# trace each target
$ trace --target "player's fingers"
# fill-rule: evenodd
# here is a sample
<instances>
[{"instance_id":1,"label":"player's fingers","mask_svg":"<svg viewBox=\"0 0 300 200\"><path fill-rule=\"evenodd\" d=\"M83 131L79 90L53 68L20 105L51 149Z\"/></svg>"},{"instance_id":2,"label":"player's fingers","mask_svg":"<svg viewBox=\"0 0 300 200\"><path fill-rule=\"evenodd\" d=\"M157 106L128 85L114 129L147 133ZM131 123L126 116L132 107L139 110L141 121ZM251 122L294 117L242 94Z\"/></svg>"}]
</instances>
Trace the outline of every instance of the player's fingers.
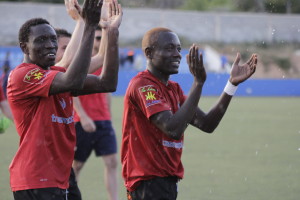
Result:
<instances>
[{"instance_id":1,"label":"player's fingers","mask_svg":"<svg viewBox=\"0 0 300 200\"><path fill-rule=\"evenodd\" d=\"M203 69L203 57L202 53L200 53L199 58L199 63Z\"/></svg>"},{"instance_id":2,"label":"player's fingers","mask_svg":"<svg viewBox=\"0 0 300 200\"><path fill-rule=\"evenodd\" d=\"M238 64L240 60L240 53L238 52L234 62L234 65L238 65Z\"/></svg>"},{"instance_id":3,"label":"player's fingers","mask_svg":"<svg viewBox=\"0 0 300 200\"><path fill-rule=\"evenodd\" d=\"M119 15L119 9L118 2L116 0L112 1L114 2L115 14L115 15Z\"/></svg>"},{"instance_id":4,"label":"player's fingers","mask_svg":"<svg viewBox=\"0 0 300 200\"><path fill-rule=\"evenodd\" d=\"M113 14L113 6L111 2L109 4L109 19Z\"/></svg>"}]
</instances>

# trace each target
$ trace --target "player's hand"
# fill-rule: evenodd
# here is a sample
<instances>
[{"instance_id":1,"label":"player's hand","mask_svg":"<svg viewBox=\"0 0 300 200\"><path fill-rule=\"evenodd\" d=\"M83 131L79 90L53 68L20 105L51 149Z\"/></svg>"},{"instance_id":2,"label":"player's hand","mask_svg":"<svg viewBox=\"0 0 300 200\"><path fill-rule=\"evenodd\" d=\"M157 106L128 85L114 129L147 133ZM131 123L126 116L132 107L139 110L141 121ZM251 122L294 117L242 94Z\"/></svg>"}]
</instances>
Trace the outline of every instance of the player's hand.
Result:
<instances>
[{"instance_id":1,"label":"player's hand","mask_svg":"<svg viewBox=\"0 0 300 200\"><path fill-rule=\"evenodd\" d=\"M70 17L76 21L80 19L81 19L81 15L80 15L82 11L80 10L82 10L77 0L65 0L65 4L67 12L68 13Z\"/></svg>"},{"instance_id":2,"label":"player's hand","mask_svg":"<svg viewBox=\"0 0 300 200\"><path fill-rule=\"evenodd\" d=\"M97 26L100 20L102 4L103 4L103 0L85 0L83 4L82 13L81 15L83 19L84 20L86 25L88 25Z\"/></svg>"},{"instance_id":3,"label":"player's hand","mask_svg":"<svg viewBox=\"0 0 300 200\"><path fill-rule=\"evenodd\" d=\"M199 47L193 44L190 49L189 52L189 53L186 57L187 63L189 67L191 73L197 81L203 84L206 80L206 72L203 63L203 57L201 52L199 56Z\"/></svg>"},{"instance_id":4,"label":"player's hand","mask_svg":"<svg viewBox=\"0 0 300 200\"><path fill-rule=\"evenodd\" d=\"M245 63L240 65L239 63L240 61L240 53L237 53L237 56L232 66L230 77L230 79L229 79L232 84L237 86L239 84L246 80L255 72L257 63L257 55L253 53L249 60Z\"/></svg>"},{"instance_id":5,"label":"player's hand","mask_svg":"<svg viewBox=\"0 0 300 200\"><path fill-rule=\"evenodd\" d=\"M112 27L119 28L120 24L121 24L122 18L123 13L121 5L119 4L117 0L104 0L101 13L100 26L105 29L105 28Z\"/></svg>"},{"instance_id":6,"label":"player's hand","mask_svg":"<svg viewBox=\"0 0 300 200\"><path fill-rule=\"evenodd\" d=\"M82 117L80 120L82 128L83 128L85 132L89 132L89 133L97 131L96 130L96 126L93 120L89 117Z\"/></svg>"}]
</instances>

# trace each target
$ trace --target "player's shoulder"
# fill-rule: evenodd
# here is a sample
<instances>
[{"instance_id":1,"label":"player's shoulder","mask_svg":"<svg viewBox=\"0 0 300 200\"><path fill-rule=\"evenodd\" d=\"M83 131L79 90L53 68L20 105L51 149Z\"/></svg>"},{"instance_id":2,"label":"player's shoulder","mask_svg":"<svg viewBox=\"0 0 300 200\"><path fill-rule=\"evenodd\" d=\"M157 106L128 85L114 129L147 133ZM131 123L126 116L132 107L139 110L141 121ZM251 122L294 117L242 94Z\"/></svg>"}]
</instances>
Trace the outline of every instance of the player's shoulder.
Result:
<instances>
[{"instance_id":1,"label":"player's shoulder","mask_svg":"<svg viewBox=\"0 0 300 200\"><path fill-rule=\"evenodd\" d=\"M23 63L19 65L11 71L10 76L12 77L25 75L29 73L29 74L33 74L39 71L43 71L43 69L38 66L34 64L28 63Z\"/></svg>"},{"instance_id":2,"label":"player's shoulder","mask_svg":"<svg viewBox=\"0 0 300 200\"><path fill-rule=\"evenodd\" d=\"M138 88L143 87L149 85L153 85L153 86L157 85L157 80L155 79L152 78L154 77L149 76L149 72L144 71L139 73L134 77L133 77L131 81L130 82L129 87Z\"/></svg>"},{"instance_id":3,"label":"player's shoulder","mask_svg":"<svg viewBox=\"0 0 300 200\"><path fill-rule=\"evenodd\" d=\"M176 87L177 88L181 86L176 82L171 80L169 80L168 82L168 86L169 85L173 87Z\"/></svg>"},{"instance_id":4,"label":"player's shoulder","mask_svg":"<svg viewBox=\"0 0 300 200\"><path fill-rule=\"evenodd\" d=\"M51 68L50 70L44 69L40 67L37 65L30 63L23 63L21 64L11 71L9 78L11 81L9 82L20 83L28 83L32 84L35 83L39 83L43 82L46 77L52 72L55 71ZM62 70L54 70L57 71L64 71Z\"/></svg>"}]
</instances>

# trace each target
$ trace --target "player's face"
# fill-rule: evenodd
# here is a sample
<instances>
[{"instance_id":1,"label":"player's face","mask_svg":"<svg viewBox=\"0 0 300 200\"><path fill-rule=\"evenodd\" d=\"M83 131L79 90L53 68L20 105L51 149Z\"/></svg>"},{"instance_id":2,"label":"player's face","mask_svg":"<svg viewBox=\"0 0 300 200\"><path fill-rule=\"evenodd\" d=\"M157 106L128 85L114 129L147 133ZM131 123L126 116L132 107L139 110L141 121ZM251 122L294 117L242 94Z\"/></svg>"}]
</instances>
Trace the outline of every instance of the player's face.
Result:
<instances>
[{"instance_id":1,"label":"player's face","mask_svg":"<svg viewBox=\"0 0 300 200\"><path fill-rule=\"evenodd\" d=\"M181 47L180 40L176 34L172 32L164 32L159 35L157 43L157 46L154 47L153 52L153 56L151 60L152 66L153 67L161 73L165 74L166 75L177 74L181 59L181 53L180 55Z\"/></svg>"},{"instance_id":2,"label":"player's face","mask_svg":"<svg viewBox=\"0 0 300 200\"><path fill-rule=\"evenodd\" d=\"M45 69L55 64L55 60L57 48L57 39L55 30L49 25L47 24L43 24L31 27L30 31L29 40L26 45L28 51L27 52L28 55L31 63L35 64Z\"/></svg>"},{"instance_id":3,"label":"player's face","mask_svg":"<svg viewBox=\"0 0 300 200\"><path fill-rule=\"evenodd\" d=\"M67 46L69 43L71 38L69 37L61 36L60 38L59 36L58 43L58 48L57 50L55 63L57 63L61 60L63 56Z\"/></svg>"},{"instance_id":4,"label":"player's face","mask_svg":"<svg viewBox=\"0 0 300 200\"><path fill-rule=\"evenodd\" d=\"M100 30L96 30L95 33L93 48L93 55L95 55L99 50L101 39L102 35L102 31Z\"/></svg>"}]
</instances>

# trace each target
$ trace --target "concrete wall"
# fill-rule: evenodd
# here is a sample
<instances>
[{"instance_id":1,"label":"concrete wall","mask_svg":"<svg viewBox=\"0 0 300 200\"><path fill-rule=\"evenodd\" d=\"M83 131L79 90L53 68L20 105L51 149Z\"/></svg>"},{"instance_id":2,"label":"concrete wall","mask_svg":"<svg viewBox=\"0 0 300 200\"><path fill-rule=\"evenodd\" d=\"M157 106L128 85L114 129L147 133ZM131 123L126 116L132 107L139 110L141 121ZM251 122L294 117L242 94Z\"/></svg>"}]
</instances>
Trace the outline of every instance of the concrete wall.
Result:
<instances>
[{"instance_id":1,"label":"concrete wall","mask_svg":"<svg viewBox=\"0 0 300 200\"><path fill-rule=\"evenodd\" d=\"M279 96L300 97L300 79L250 79L240 85L235 95L236 96L245 96L243 97L255 96L260 97L265 96L274 97ZM202 93L203 96L218 96L222 93L225 86L229 77L229 74L225 74L207 73L207 79L203 88ZM116 91L113 95L122 96L125 94L129 81L138 73L133 71L127 71L121 70L119 73L119 83ZM191 74L184 74L179 74L171 76L171 80L178 82L181 86L185 94L188 94L193 82L193 78Z\"/></svg>"},{"instance_id":2,"label":"concrete wall","mask_svg":"<svg viewBox=\"0 0 300 200\"><path fill-rule=\"evenodd\" d=\"M266 43L274 41L283 42L300 42L300 15L283 15L248 13L221 13L177 11L173 10L143 9L138 9L124 8L124 15L122 24L120 30L120 41L123 43L137 40L149 29L153 27L160 26L168 27L176 32L182 37L194 42L213 41L228 42L261 42ZM42 17L48 19L53 26L64 28L72 32L75 24L75 23L67 14L64 5L56 4L44 4L0 2L0 11L1 15L0 24L0 45L5 45L16 44L19 27L28 19L35 17Z\"/></svg>"}]
</instances>

